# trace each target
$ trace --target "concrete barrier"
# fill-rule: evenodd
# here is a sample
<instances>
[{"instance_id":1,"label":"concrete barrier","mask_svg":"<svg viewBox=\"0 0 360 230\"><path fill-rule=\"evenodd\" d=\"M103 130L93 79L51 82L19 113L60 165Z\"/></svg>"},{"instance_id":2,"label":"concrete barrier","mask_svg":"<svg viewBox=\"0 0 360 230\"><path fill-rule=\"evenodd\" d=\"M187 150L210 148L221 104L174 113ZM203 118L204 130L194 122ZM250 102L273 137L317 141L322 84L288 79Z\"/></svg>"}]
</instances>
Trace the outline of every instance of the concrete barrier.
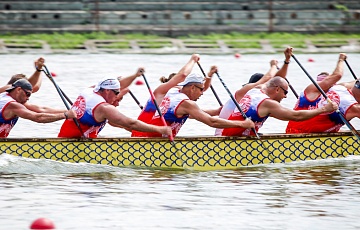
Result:
<instances>
[{"instance_id":1,"label":"concrete barrier","mask_svg":"<svg viewBox=\"0 0 360 230\"><path fill-rule=\"evenodd\" d=\"M360 32L360 1L352 0L336 2L337 1L318 0L314 1L310 0L295 1L287 0L278 1L262 0L256 0L251 2L244 0L225 1L205 0L194 1L186 0L147 0L137 1L107 0L84 0L80 1L60 0L53 1L43 0L34 1L26 0L13 0L11 1L0 1L0 33L15 31L25 33L42 31L47 32L59 31L82 32L102 31L109 32L139 32L173 36L191 33L226 32L236 31L243 32L256 32L260 31L269 32L277 31L326 32L336 31L347 32Z\"/></svg>"}]
</instances>

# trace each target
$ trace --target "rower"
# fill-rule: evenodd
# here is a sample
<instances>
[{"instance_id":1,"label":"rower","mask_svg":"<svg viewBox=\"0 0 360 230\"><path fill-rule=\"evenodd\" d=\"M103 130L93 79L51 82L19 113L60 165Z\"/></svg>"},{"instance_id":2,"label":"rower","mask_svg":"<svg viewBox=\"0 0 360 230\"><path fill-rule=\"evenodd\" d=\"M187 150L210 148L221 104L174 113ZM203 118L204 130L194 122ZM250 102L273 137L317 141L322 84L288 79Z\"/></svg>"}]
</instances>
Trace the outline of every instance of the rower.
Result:
<instances>
[{"instance_id":1,"label":"rower","mask_svg":"<svg viewBox=\"0 0 360 230\"><path fill-rule=\"evenodd\" d=\"M56 109L37 105L28 103L28 101L32 93L33 88L29 81L25 79L19 79L12 84L6 91L0 94L0 139L8 136L11 130L17 122L19 117L40 123L48 123L64 119L76 118L76 113L72 110Z\"/></svg>"}]
</instances>

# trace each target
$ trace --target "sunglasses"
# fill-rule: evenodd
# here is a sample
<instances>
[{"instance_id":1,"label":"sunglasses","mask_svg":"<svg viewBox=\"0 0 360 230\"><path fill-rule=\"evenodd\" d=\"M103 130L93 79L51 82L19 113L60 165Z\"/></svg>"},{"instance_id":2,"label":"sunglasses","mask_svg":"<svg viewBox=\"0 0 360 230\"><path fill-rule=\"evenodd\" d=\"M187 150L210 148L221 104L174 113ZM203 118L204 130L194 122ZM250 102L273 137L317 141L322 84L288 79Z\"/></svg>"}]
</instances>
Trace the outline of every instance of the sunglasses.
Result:
<instances>
[{"instance_id":1,"label":"sunglasses","mask_svg":"<svg viewBox=\"0 0 360 230\"><path fill-rule=\"evenodd\" d=\"M28 91L27 91L24 89L20 87L24 92L27 97L30 97L32 93Z\"/></svg>"},{"instance_id":2,"label":"sunglasses","mask_svg":"<svg viewBox=\"0 0 360 230\"><path fill-rule=\"evenodd\" d=\"M193 85L197 88L200 89L201 92L204 91L204 87L200 87L196 85Z\"/></svg>"},{"instance_id":3,"label":"sunglasses","mask_svg":"<svg viewBox=\"0 0 360 230\"><path fill-rule=\"evenodd\" d=\"M277 87L281 88L284 92L285 96L286 95L288 94L288 90L285 90L282 86L274 85L271 87Z\"/></svg>"},{"instance_id":4,"label":"sunglasses","mask_svg":"<svg viewBox=\"0 0 360 230\"><path fill-rule=\"evenodd\" d=\"M120 91L112 89L111 91L113 91L116 96L120 93Z\"/></svg>"},{"instance_id":5,"label":"sunglasses","mask_svg":"<svg viewBox=\"0 0 360 230\"><path fill-rule=\"evenodd\" d=\"M285 96L286 95L288 94L288 90L285 90L282 86L278 86L284 91Z\"/></svg>"}]
</instances>

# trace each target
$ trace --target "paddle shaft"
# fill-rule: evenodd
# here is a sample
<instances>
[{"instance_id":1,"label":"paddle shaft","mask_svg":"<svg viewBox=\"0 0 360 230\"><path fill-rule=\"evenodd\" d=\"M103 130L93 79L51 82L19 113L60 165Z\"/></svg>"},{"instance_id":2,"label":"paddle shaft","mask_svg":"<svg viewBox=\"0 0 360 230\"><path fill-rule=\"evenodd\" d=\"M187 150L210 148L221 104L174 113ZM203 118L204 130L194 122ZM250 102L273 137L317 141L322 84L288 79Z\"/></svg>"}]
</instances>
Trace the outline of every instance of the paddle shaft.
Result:
<instances>
[{"instance_id":1,"label":"paddle shaft","mask_svg":"<svg viewBox=\"0 0 360 230\"><path fill-rule=\"evenodd\" d=\"M62 92L61 93L64 97L69 103L72 107L73 103L72 102L62 90L61 88L58 89Z\"/></svg>"},{"instance_id":2,"label":"paddle shaft","mask_svg":"<svg viewBox=\"0 0 360 230\"><path fill-rule=\"evenodd\" d=\"M46 70L47 71L43 70L39 70L36 65L35 67L39 72L42 71L43 71L48 78L54 83L53 81L54 81L50 72L47 70L46 66L44 67ZM70 98L64 93L60 87L57 88L59 89L61 93L69 103L70 105L74 105L73 104Z\"/></svg>"},{"instance_id":3,"label":"paddle shaft","mask_svg":"<svg viewBox=\"0 0 360 230\"><path fill-rule=\"evenodd\" d=\"M143 109L143 107L132 92L129 90L129 93L134 100L140 108L141 109Z\"/></svg>"},{"instance_id":4,"label":"paddle shaft","mask_svg":"<svg viewBox=\"0 0 360 230\"><path fill-rule=\"evenodd\" d=\"M312 82L322 95L330 104L331 101L327 96L325 92L323 90L318 84L310 75L301 64L293 54L292 56L293 58L304 72ZM351 131L358 139L360 142L360 135L357 131L346 119L339 109L337 109L336 112L340 117L341 119Z\"/></svg>"},{"instance_id":5,"label":"paddle shaft","mask_svg":"<svg viewBox=\"0 0 360 230\"><path fill-rule=\"evenodd\" d=\"M239 110L242 115L244 119L248 119L248 118L241 108L239 104L236 100L233 95L228 88L218 73L217 71L216 74L218 77L220 81L229 95L236 106L238 110ZM253 131L258 139L260 139L260 138L258 134L255 129L255 128L250 129Z\"/></svg>"},{"instance_id":6,"label":"paddle shaft","mask_svg":"<svg viewBox=\"0 0 360 230\"><path fill-rule=\"evenodd\" d=\"M167 124L158 105L157 103L154 95L146 78L144 74L142 74L144 80L146 84L149 91L151 97L158 113L162 121L164 126L167 126ZM171 142L175 143L174 142L174 138L172 134L170 134L169 138Z\"/></svg>"},{"instance_id":7,"label":"paddle shaft","mask_svg":"<svg viewBox=\"0 0 360 230\"><path fill-rule=\"evenodd\" d=\"M355 74L352 69L348 63L346 59L344 60L348 68L355 80L357 80L357 78Z\"/></svg>"},{"instance_id":8,"label":"paddle shaft","mask_svg":"<svg viewBox=\"0 0 360 230\"><path fill-rule=\"evenodd\" d=\"M45 68L44 72L53 84L55 87L59 95L67 109L69 110L71 109L70 107L67 103L64 96L63 92L60 88L56 83L53 78L51 74L45 65L43 67ZM82 137L86 137L85 136L79 124L77 119L75 118L73 118L74 123L75 123L79 130L82 136ZM71 103L70 103L71 105L73 104Z\"/></svg>"},{"instance_id":9,"label":"paddle shaft","mask_svg":"<svg viewBox=\"0 0 360 230\"><path fill-rule=\"evenodd\" d=\"M210 85L210 89L211 89L218 102L220 106L224 106L223 105L215 90L212 85ZM205 78L206 78L206 74L201 66L199 62L197 62L198 65L201 71Z\"/></svg>"},{"instance_id":10,"label":"paddle shaft","mask_svg":"<svg viewBox=\"0 0 360 230\"><path fill-rule=\"evenodd\" d=\"M293 93L298 100L299 97L297 93L293 87L290 83L287 78L283 78L287 81L288 85Z\"/></svg>"}]
</instances>

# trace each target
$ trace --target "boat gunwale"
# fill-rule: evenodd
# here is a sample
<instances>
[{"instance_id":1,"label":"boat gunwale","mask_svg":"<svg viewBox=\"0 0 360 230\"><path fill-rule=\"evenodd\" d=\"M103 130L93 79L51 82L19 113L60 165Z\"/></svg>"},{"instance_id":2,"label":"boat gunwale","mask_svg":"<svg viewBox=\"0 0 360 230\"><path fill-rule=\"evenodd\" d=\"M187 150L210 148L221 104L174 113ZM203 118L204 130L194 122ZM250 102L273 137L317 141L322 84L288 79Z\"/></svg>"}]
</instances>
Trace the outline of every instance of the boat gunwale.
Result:
<instances>
[{"instance_id":1,"label":"boat gunwale","mask_svg":"<svg viewBox=\"0 0 360 230\"><path fill-rule=\"evenodd\" d=\"M342 131L344 132L330 133L322 133L300 134L285 134L283 133L279 134L275 133L269 134L260 134L260 139L258 139L255 137L235 137L213 136L181 136L174 138L174 142L183 141L215 141L248 140L259 140L283 139L304 138L327 137L349 136L354 135L349 131ZM87 138L45 138L1 138L0 142L102 142L106 141L111 142L118 141L135 142L143 141L150 142L166 142L170 140L164 137L154 138L130 137L109 137Z\"/></svg>"}]
</instances>

